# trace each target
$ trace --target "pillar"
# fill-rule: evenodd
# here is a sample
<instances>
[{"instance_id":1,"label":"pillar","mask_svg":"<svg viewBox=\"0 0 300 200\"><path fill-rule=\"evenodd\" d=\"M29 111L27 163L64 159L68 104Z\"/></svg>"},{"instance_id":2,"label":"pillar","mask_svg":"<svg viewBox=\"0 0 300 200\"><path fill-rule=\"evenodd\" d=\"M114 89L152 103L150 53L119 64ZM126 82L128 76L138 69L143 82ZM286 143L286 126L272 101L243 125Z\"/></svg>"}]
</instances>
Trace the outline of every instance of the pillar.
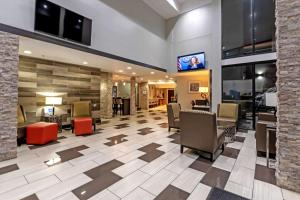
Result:
<instances>
[{"instance_id":1,"label":"pillar","mask_svg":"<svg viewBox=\"0 0 300 200\"><path fill-rule=\"evenodd\" d=\"M18 36L0 31L0 117L1 115L0 124L0 161L11 159L17 157L17 112L18 90L18 73L19 57L18 52L19 44L19 40Z\"/></svg>"},{"instance_id":2,"label":"pillar","mask_svg":"<svg viewBox=\"0 0 300 200\"><path fill-rule=\"evenodd\" d=\"M281 187L299 192L300 192L300 112L300 16L300 0L276 0L276 24L277 28L276 32L277 40L277 54L278 58L277 63L277 72L278 106L278 110L277 114L278 120L277 134L276 173L277 184Z\"/></svg>"},{"instance_id":3,"label":"pillar","mask_svg":"<svg viewBox=\"0 0 300 200\"><path fill-rule=\"evenodd\" d=\"M135 77L131 77L130 82L130 113L131 115L135 115L136 113L136 90L135 86L136 82L136 78Z\"/></svg>"},{"instance_id":4,"label":"pillar","mask_svg":"<svg viewBox=\"0 0 300 200\"><path fill-rule=\"evenodd\" d=\"M112 107L112 90L113 84L112 77L112 73L102 72L101 71L100 89L100 111L101 117L108 118L112 118L112 112L113 114Z\"/></svg>"},{"instance_id":5,"label":"pillar","mask_svg":"<svg viewBox=\"0 0 300 200\"><path fill-rule=\"evenodd\" d=\"M143 82L139 84L139 100L141 109L148 110L149 106L149 89L148 84L147 82Z\"/></svg>"}]
</instances>

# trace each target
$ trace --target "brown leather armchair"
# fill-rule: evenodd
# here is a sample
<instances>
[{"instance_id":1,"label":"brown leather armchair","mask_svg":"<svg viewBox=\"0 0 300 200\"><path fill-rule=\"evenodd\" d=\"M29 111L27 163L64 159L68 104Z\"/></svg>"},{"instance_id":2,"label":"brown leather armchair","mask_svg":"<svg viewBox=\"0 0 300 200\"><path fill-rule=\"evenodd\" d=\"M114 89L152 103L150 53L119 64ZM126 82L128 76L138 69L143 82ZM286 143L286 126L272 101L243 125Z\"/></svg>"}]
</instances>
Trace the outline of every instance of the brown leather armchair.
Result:
<instances>
[{"instance_id":1,"label":"brown leather armchair","mask_svg":"<svg viewBox=\"0 0 300 200\"><path fill-rule=\"evenodd\" d=\"M232 124L236 126L237 128L238 118L238 104L232 103L220 103L222 104L218 104L217 113L217 117L218 125L222 126L223 125Z\"/></svg>"},{"instance_id":2,"label":"brown leather armchair","mask_svg":"<svg viewBox=\"0 0 300 200\"><path fill-rule=\"evenodd\" d=\"M89 117L93 119L94 132L96 129L96 123L94 119L92 117L92 109L91 102L89 101L80 101L78 102L74 102L71 108L71 114L73 119L76 118L80 118ZM73 121L72 119L72 132L73 130Z\"/></svg>"},{"instance_id":3,"label":"brown leather armchair","mask_svg":"<svg viewBox=\"0 0 300 200\"><path fill-rule=\"evenodd\" d=\"M224 151L224 146L225 136L223 131L217 129L216 118L216 114L204 111L182 111L180 112L181 146L181 153L183 153L183 148L185 147L205 152L211 155L210 161L214 161L215 154L218 149L222 146L222 151Z\"/></svg>"},{"instance_id":4,"label":"brown leather armchair","mask_svg":"<svg viewBox=\"0 0 300 200\"><path fill-rule=\"evenodd\" d=\"M170 133L171 128L175 128L179 129L180 128L179 124L180 124L179 114L181 109L180 106L180 104L176 103L171 103L167 105L167 111L168 119L169 131Z\"/></svg>"},{"instance_id":5,"label":"brown leather armchair","mask_svg":"<svg viewBox=\"0 0 300 200\"><path fill-rule=\"evenodd\" d=\"M256 131L255 135L256 141L256 148L257 154L264 155L266 154L266 125L264 124L259 123L260 120L265 121L277 122L277 119L275 115L270 113L259 113L258 116L258 121L256 125ZM270 131L269 134L269 152L272 157L274 157L276 153L276 131Z\"/></svg>"}]
</instances>

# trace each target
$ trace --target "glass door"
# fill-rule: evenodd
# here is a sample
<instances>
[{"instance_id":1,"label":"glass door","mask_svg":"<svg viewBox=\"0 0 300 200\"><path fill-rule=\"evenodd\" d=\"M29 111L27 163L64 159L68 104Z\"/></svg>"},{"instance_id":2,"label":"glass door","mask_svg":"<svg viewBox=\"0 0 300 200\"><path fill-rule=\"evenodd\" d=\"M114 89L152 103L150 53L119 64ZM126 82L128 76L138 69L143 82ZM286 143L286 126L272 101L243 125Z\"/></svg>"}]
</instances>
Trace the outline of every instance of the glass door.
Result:
<instances>
[{"instance_id":1,"label":"glass door","mask_svg":"<svg viewBox=\"0 0 300 200\"><path fill-rule=\"evenodd\" d=\"M235 103L239 104L239 121L238 128L247 130L251 129L255 129L256 117L258 112L269 112L268 108L265 103L265 92L276 92L276 62L268 62L264 63L245 64L230 66L223 66L222 71L222 102Z\"/></svg>"}]
</instances>

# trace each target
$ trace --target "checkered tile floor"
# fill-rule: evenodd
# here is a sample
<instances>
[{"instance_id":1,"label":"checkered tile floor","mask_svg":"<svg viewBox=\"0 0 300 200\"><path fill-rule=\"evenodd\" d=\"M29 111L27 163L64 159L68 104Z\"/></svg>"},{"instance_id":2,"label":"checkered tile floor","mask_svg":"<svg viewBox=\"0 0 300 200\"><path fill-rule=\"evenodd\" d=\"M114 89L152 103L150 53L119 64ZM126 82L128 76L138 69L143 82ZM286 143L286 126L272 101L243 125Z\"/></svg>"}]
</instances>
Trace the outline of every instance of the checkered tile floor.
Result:
<instances>
[{"instance_id":1,"label":"checkered tile floor","mask_svg":"<svg viewBox=\"0 0 300 200\"><path fill-rule=\"evenodd\" d=\"M166 112L156 110L151 112L147 111L139 112L136 116L124 117L118 117L105 121L101 125L97 125L97 131L93 135L85 137L77 137L67 130L59 135L59 140L44 146L31 146L23 145L18 148L18 159L0 162L0 199L6 200L21 199L61 199L71 200L75 199L116 200L120 199L135 200L168 199L172 200L187 199L191 200L214 199L219 192L228 191L235 198L277 200L300 199L300 195L280 188L275 185L275 171L266 167L264 158L256 158L254 131L239 133L235 142L227 145L224 152L212 163L198 154L188 149L181 155L179 145L180 135L175 129L168 133Z\"/></svg>"}]
</instances>

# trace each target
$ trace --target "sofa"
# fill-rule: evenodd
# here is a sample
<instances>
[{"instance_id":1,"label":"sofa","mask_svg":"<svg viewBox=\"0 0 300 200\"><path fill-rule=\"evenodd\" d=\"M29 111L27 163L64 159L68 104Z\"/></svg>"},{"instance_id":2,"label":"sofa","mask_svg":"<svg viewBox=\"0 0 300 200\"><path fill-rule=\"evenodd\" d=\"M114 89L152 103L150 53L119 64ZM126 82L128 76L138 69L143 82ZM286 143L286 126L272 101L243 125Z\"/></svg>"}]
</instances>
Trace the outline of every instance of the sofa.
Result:
<instances>
[{"instance_id":1,"label":"sofa","mask_svg":"<svg viewBox=\"0 0 300 200\"><path fill-rule=\"evenodd\" d=\"M194 110L192 111L180 111L180 123L181 135L180 133L181 139L180 143L181 145L181 153L183 153L184 147L208 153L210 154L210 160L213 161L215 160L215 154L221 147L223 152L224 150L225 133L221 130L217 129L216 114L204 111L198 111Z\"/></svg>"}]
</instances>

